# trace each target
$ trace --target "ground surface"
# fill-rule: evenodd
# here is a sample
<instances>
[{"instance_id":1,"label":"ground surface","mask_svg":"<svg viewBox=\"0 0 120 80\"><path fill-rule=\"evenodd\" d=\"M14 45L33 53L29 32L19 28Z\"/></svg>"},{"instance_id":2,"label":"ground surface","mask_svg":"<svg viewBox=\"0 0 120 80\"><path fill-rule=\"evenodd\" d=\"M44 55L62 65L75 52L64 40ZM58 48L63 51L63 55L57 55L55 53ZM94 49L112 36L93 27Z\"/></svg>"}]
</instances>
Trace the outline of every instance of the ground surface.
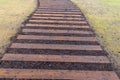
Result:
<instances>
[{"instance_id":1,"label":"ground surface","mask_svg":"<svg viewBox=\"0 0 120 80\"><path fill-rule=\"evenodd\" d=\"M35 0L0 0L0 53L3 53L5 48L6 48L6 45L8 45L10 40L10 37L14 36L17 30L21 25L21 24L30 13L34 10L36 2Z\"/></svg>"},{"instance_id":2,"label":"ground surface","mask_svg":"<svg viewBox=\"0 0 120 80\"><path fill-rule=\"evenodd\" d=\"M98 35L101 42L111 54L110 54L115 64L116 65L117 65L120 70L120 60L119 62L120 58L120 9L119 11L120 7L120 0L71 0L75 3L81 8L84 13L90 23L91 24Z\"/></svg>"},{"instance_id":3,"label":"ground surface","mask_svg":"<svg viewBox=\"0 0 120 80\"><path fill-rule=\"evenodd\" d=\"M113 68L111 63L107 56L108 55L103 49L96 38L96 36L93 31L92 29L81 12L80 9L69 0L39 0L40 4L33 14L31 15L14 39L4 55L1 60L0 71L0 79L5 80L13 79L20 80L22 79L27 80L119 80L119 79L116 73Z\"/></svg>"}]
</instances>

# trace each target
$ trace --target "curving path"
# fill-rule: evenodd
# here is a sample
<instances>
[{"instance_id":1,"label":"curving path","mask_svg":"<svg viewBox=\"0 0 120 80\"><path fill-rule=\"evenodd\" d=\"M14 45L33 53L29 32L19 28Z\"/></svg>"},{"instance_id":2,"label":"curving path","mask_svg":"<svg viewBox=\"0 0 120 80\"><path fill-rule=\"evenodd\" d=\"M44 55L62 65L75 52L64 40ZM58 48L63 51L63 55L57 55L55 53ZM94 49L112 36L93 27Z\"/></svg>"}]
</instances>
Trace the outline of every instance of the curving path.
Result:
<instances>
[{"instance_id":1,"label":"curving path","mask_svg":"<svg viewBox=\"0 0 120 80\"><path fill-rule=\"evenodd\" d=\"M114 71L111 63L107 56L108 55L103 49L96 38L96 36L92 29L86 20L84 16L78 7L77 7L69 0L39 0L38 3L38 7L25 23L24 27L22 27L10 46L7 50L1 61L0 72L0 80L119 80L119 79L115 71Z\"/></svg>"}]
</instances>

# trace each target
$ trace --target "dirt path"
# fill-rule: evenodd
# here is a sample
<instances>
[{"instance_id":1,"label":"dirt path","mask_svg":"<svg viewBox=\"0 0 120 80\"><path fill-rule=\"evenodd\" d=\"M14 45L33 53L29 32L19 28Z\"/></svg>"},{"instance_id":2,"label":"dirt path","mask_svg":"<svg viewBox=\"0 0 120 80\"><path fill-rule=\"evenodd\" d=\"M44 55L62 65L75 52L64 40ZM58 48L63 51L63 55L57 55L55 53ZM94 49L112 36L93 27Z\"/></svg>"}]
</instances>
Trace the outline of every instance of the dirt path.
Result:
<instances>
[{"instance_id":1,"label":"dirt path","mask_svg":"<svg viewBox=\"0 0 120 80\"><path fill-rule=\"evenodd\" d=\"M107 54L102 48L97 40L95 35L93 31L90 27L84 16L80 10L69 0L39 0L40 4L36 10L30 17L26 22L25 25L18 34L17 36L6 52L2 59L0 69L0 79L4 80L25 79L25 80L29 79L36 80L36 79L41 80L119 80L118 76L117 75L114 71L112 65L107 56Z\"/></svg>"}]
</instances>

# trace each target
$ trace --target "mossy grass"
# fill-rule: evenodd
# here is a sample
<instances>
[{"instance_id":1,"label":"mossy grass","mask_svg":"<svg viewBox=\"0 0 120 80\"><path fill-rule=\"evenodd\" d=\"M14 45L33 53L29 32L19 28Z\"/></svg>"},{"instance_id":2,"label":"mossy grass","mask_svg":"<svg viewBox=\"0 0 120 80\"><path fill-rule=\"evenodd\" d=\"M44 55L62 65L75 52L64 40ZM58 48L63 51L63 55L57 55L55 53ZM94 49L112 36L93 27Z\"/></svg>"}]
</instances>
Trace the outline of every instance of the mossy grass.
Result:
<instances>
[{"instance_id":1,"label":"mossy grass","mask_svg":"<svg viewBox=\"0 0 120 80\"><path fill-rule=\"evenodd\" d=\"M72 0L79 8L80 6L80 8L85 15L91 25L95 31L98 36L98 38L103 45L110 54L109 54L112 60L118 68L120 72L120 60L119 62L120 58L120 0Z\"/></svg>"},{"instance_id":2,"label":"mossy grass","mask_svg":"<svg viewBox=\"0 0 120 80\"><path fill-rule=\"evenodd\" d=\"M28 16L33 12L36 6L36 0L0 0L0 53L4 53L5 51L5 49L10 42L10 38L15 35L17 31L21 26L22 24L20 23L24 22L24 21L27 17Z\"/></svg>"}]
</instances>

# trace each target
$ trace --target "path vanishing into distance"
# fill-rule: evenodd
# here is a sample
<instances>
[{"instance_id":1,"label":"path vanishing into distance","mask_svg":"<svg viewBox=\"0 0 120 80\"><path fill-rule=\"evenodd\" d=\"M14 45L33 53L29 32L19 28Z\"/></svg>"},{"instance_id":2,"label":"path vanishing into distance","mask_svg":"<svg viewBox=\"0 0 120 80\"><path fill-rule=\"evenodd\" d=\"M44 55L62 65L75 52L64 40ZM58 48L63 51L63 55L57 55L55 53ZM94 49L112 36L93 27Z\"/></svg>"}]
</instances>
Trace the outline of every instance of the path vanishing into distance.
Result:
<instances>
[{"instance_id":1,"label":"path vanishing into distance","mask_svg":"<svg viewBox=\"0 0 120 80\"><path fill-rule=\"evenodd\" d=\"M25 21L24 25L13 40L10 46L9 47L1 60L0 71L0 80L120 80L113 68L112 64L108 58L107 56L108 54L101 46L98 41L94 32L86 20L86 19L78 7L69 0L38 0L38 6L36 10L30 15L28 20Z\"/></svg>"}]
</instances>

